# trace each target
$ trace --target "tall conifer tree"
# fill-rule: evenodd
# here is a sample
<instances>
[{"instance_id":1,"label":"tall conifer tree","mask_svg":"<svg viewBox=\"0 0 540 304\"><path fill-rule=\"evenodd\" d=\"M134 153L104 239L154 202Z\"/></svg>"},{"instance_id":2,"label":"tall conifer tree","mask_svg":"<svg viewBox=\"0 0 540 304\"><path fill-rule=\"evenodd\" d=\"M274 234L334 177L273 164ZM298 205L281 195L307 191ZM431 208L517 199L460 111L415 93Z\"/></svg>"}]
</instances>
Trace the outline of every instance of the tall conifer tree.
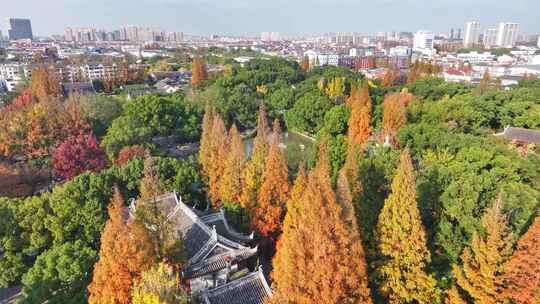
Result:
<instances>
[{"instance_id":1,"label":"tall conifer tree","mask_svg":"<svg viewBox=\"0 0 540 304\"><path fill-rule=\"evenodd\" d=\"M525 234L521 237L513 254L505 266L504 282L507 287L505 291L508 298L512 299L515 303L526 304L540 303L540 216L537 216L533 223Z\"/></svg>"},{"instance_id":2,"label":"tall conifer tree","mask_svg":"<svg viewBox=\"0 0 540 304\"><path fill-rule=\"evenodd\" d=\"M268 137L269 129L266 114L266 109L264 105L261 105L259 111L257 128L256 130L257 134L253 141L253 147L250 159L243 173L244 181L243 189L241 198L241 202L244 208L248 209L248 211L253 211L253 210L257 204L257 199L260 188L263 182L263 175L266 165L266 160L268 153L269 146L268 143Z\"/></svg>"},{"instance_id":3,"label":"tall conifer tree","mask_svg":"<svg viewBox=\"0 0 540 304\"><path fill-rule=\"evenodd\" d=\"M211 156L212 144L213 139L211 138L212 132L212 128L215 115L212 108L207 104L205 107L205 113L203 117L202 126L202 131L200 144L199 155L199 162L202 168L203 178L207 184L209 180L210 170L210 160Z\"/></svg>"},{"instance_id":4,"label":"tall conifer tree","mask_svg":"<svg viewBox=\"0 0 540 304\"><path fill-rule=\"evenodd\" d=\"M137 223L132 221L128 223L123 200L118 189L116 188L108 209L109 218L102 233L101 240L100 257L94 268L92 283L88 286L89 294L89 303L130 303L132 286L139 280L141 272L151 267L154 257L151 243L145 233L139 234L141 230Z\"/></svg>"},{"instance_id":5,"label":"tall conifer tree","mask_svg":"<svg viewBox=\"0 0 540 304\"><path fill-rule=\"evenodd\" d=\"M282 140L282 136L279 121L276 119L273 126L272 141L267 158L265 170L263 174L263 181L258 194L258 205L253 216L253 223L255 228L265 237L271 239L275 239L279 234L281 230L281 224L284 214L284 209L290 187L288 177L288 169L286 159L284 153L280 147Z\"/></svg>"},{"instance_id":6,"label":"tall conifer tree","mask_svg":"<svg viewBox=\"0 0 540 304\"><path fill-rule=\"evenodd\" d=\"M224 122L220 117L216 115L213 121L211 136L212 141L209 156L209 167L208 190L210 200L214 209L219 208L221 200L220 189L220 185L225 166L225 159L226 161L229 147L229 141Z\"/></svg>"},{"instance_id":7,"label":"tall conifer tree","mask_svg":"<svg viewBox=\"0 0 540 304\"><path fill-rule=\"evenodd\" d=\"M221 202L232 203L237 203L239 202L242 189L242 173L245 166L245 150L243 142L235 125L233 125L229 132L229 138L230 146L228 155L225 161L225 166L222 178L220 184Z\"/></svg>"},{"instance_id":8,"label":"tall conifer tree","mask_svg":"<svg viewBox=\"0 0 540 304\"><path fill-rule=\"evenodd\" d=\"M370 137L372 133L371 122L371 114L367 106L361 104L356 102L351 105L352 109L348 124L348 136L349 144L358 146L363 147L366 141Z\"/></svg>"},{"instance_id":9,"label":"tall conifer tree","mask_svg":"<svg viewBox=\"0 0 540 304\"><path fill-rule=\"evenodd\" d=\"M308 243L307 232L306 217L308 209L312 207L301 199L306 188L307 178L303 168L301 168L292 188L289 200L286 203L287 211L283 225L283 232L277 244L277 251L273 261L273 270L272 274L273 282L272 286L274 294L271 300L271 304L290 304L294 303L309 304L312 298L308 291L308 282L311 276L311 269L312 265L310 260L313 244Z\"/></svg>"},{"instance_id":10,"label":"tall conifer tree","mask_svg":"<svg viewBox=\"0 0 540 304\"><path fill-rule=\"evenodd\" d=\"M385 201L384 206L379 216L377 228L378 246L382 259L382 264L377 270L382 294L388 297L392 303L407 303L415 301L421 304L434 303L438 293L435 279L426 272L426 268L431 261L431 256L426 243L426 234L417 205L416 196L416 185L411 158L407 149L401 153L400 162L391 186L391 193Z\"/></svg>"},{"instance_id":11,"label":"tall conifer tree","mask_svg":"<svg viewBox=\"0 0 540 304\"><path fill-rule=\"evenodd\" d=\"M454 271L458 285L479 303L504 303L504 297L502 293L504 264L510 255L512 246L512 238L508 227L507 220L502 211L502 202L500 197L486 212L482 220L482 226L485 231L474 233L470 247L465 248L461 256L463 267L454 266Z\"/></svg>"}]
</instances>

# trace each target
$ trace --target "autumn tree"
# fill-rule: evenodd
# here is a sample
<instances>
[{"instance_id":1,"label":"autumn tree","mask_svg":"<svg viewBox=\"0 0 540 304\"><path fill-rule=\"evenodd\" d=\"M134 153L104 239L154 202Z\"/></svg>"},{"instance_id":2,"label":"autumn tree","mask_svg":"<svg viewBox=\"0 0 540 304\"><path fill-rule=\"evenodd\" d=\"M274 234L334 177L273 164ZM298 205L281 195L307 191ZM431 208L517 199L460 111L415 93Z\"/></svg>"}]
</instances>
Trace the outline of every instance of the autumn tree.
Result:
<instances>
[{"instance_id":1,"label":"autumn tree","mask_svg":"<svg viewBox=\"0 0 540 304\"><path fill-rule=\"evenodd\" d=\"M131 146L127 146L121 149L115 162L116 165L120 167L127 163L129 161L133 159L145 159L150 156L150 153L149 149L139 145L135 145Z\"/></svg>"},{"instance_id":2,"label":"autumn tree","mask_svg":"<svg viewBox=\"0 0 540 304\"><path fill-rule=\"evenodd\" d=\"M225 161L227 157L229 149L229 140L224 122L217 114L214 118L210 137L211 139L210 150L208 164L208 194L213 207L215 208L219 207L221 200L220 186L225 166Z\"/></svg>"},{"instance_id":3,"label":"autumn tree","mask_svg":"<svg viewBox=\"0 0 540 304\"><path fill-rule=\"evenodd\" d=\"M359 163L360 151L356 146L349 144L347 150L347 154L345 162L341 170L345 177L348 182L349 189L352 196L353 202L357 203L362 193L363 189L362 184L360 180Z\"/></svg>"},{"instance_id":4,"label":"autumn tree","mask_svg":"<svg viewBox=\"0 0 540 304\"><path fill-rule=\"evenodd\" d=\"M279 244L275 260L274 278L276 303L372 303L367 284L366 266L360 238L355 225L347 185L342 174L338 195L332 189L329 172L329 164L324 145L322 143L317 165L311 172L307 181L303 186L301 175L297 180L288 204L291 208L291 214L287 216L283 234Z\"/></svg>"},{"instance_id":5,"label":"autumn tree","mask_svg":"<svg viewBox=\"0 0 540 304\"><path fill-rule=\"evenodd\" d=\"M308 56L304 56L300 64L300 69L304 72L306 73L307 72L310 70L310 63L309 58Z\"/></svg>"},{"instance_id":6,"label":"autumn tree","mask_svg":"<svg viewBox=\"0 0 540 304\"><path fill-rule=\"evenodd\" d=\"M466 247L461 255L462 267L454 265L453 270L457 280L458 285L479 303L504 303L504 295L502 295L504 264L512 252L512 237L508 227L507 220L502 210L502 202L500 196L495 202L486 212L482 220L482 225L483 231L476 231L473 235L470 247Z\"/></svg>"},{"instance_id":7,"label":"autumn tree","mask_svg":"<svg viewBox=\"0 0 540 304\"><path fill-rule=\"evenodd\" d=\"M87 171L96 172L100 171L106 167L107 163L105 152L101 148L98 143L96 138L91 134L87 135L82 133L77 136L69 138L62 143L60 145L55 151L53 155L53 166L56 174L64 179L71 179Z\"/></svg>"},{"instance_id":8,"label":"autumn tree","mask_svg":"<svg viewBox=\"0 0 540 304\"><path fill-rule=\"evenodd\" d=\"M310 303L310 295L307 294L308 286L308 282L311 276L311 265L307 263L311 254L312 244L307 243L307 235L304 233L306 224L304 220L310 205L305 204L302 197L307 185L307 178L304 169L301 168L295 181L291 191L290 196L286 204L287 212L283 224L283 232L277 243L277 251L273 261L273 270L272 274L273 282L272 286L274 294L271 300L272 304L291 303L306 304Z\"/></svg>"},{"instance_id":9,"label":"autumn tree","mask_svg":"<svg viewBox=\"0 0 540 304\"><path fill-rule=\"evenodd\" d=\"M387 297L393 303L407 303L415 301L421 304L433 303L438 296L435 279L425 270L431 261L431 256L426 243L426 234L417 205L416 196L416 185L411 158L407 149L402 152L397 170L391 186L391 193L385 201L384 206L379 216L377 227L378 248L383 260L377 271L381 293Z\"/></svg>"},{"instance_id":10,"label":"autumn tree","mask_svg":"<svg viewBox=\"0 0 540 304\"><path fill-rule=\"evenodd\" d=\"M202 131L200 143L199 156L199 163L201 164L203 177L208 184L210 173L210 165L212 150L212 127L214 122L215 114L212 108L207 104L205 107L205 113L203 117L202 126Z\"/></svg>"},{"instance_id":11,"label":"autumn tree","mask_svg":"<svg viewBox=\"0 0 540 304\"><path fill-rule=\"evenodd\" d=\"M114 195L111 201L108 211L109 219L106 224L101 237L101 246L99 259L94 268L92 281L88 288L89 294L89 303L131 303L131 292L134 283L138 282L141 272L149 268L153 262L153 253L150 243L144 234L139 234L141 228L135 222L128 222L127 215L125 211L124 203L119 190L115 188Z\"/></svg>"},{"instance_id":12,"label":"autumn tree","mask_svg":"<svg viewBox=\"0 0 540 304\"><path fill-rule=\"evenodd\" d=\"M463 299L458 290L455 286L453 286L447 291L445 301L444 299L444 304L467 304L467 302Z\"/></svg>"},{"instance_id":13,"label":"autumn tree","mask_svg":"<svg viewBox=\"0 0 540 304\"><path fill-rule=\"evenodd\" d=\"M269 131L266 113L266 109L264 105L261 105L259 111L257 123L256 136L253 141L253 146L250 159L243 173L244 183L241 198L241 205L249 211L253 211L257 203L259 190L264 180L263 174L265 170L269 146L268 143L268 137Z\"/></svg>"},{"instance_id":14,"label":"autumn tree","mask_svg":"<svg viewBox=\"0 0 540 304\"><path fill-rule=\"evenodd\" d=\"M32 76L30 84L30 88L32 96L36 98L39 102L48 100L49 98L60 97L61 93L60 83L60 79L54 70L48 67L44 66L40 66L32 69Z\"/></svg>"},{"instance_id":15,"label":"autumn tree","mask_svg":"<svg viewBox=\"0 0 540 304\"><path fill-rule=\"evenodd\" d=\"M345 92L345 78L343 77L336 77L329 82L325 89L327 96L332 100L337 102L338 98L343 96Z\"/></svg>"},{"instance_id":16,"label":"autumn tree","mask_svg":"<svg viewBox=\"0 0 540 304\"><path fill-rule=\"evenodd\" d=\"M350 145L355 145L361 147L363 147L366 141L370 137L372 133L371 122L371 113L368 106L360 104L359 102L354 102L351 106L352 110L351 115L348 122L348 141Z\"/></svg>"},{"instance_id":17,"label":"autumn tree","mask_svg":"<svg viewBox=\"0 0 540 304\"><path fill-rule=\"evenodd\" d=\"M398 131L406 125L406 99L409 99L408 93L394 93L387 96L383 104L382 136L383 141L388 141L392 144L397 145L397 138L396 138Z\"/></svg>"},{"instance_id":18,"label":"autumn tree","mask_svg":"<svg viewBox=\"0 0 540 304\"><path fill-rule=\"evenodd\" d=\"M263 180L258 195L258 204L253 215L253 226L266 238L271 239L275 239L281 231L281 224L284 214L284 209L288 196L290 186L289 184L288 169L285 156L280 146L282 142L282 136L279 122L276 118L273 125L272 142L269 151L263 176Z\"/></svg>"},{"instance_id":19,"label":"autumn tree","mask_svg":"<svg viewBox=\"0 0 540 304\"><path fill-rule=\"evenodd\" d=\"M229 150L225 160L225 165L220 183L220 191L221 201L224 203L237 203L239 202L242 190L242 173L244 169L246 160L244 144L236 127L234 124L229 131Z\"/></svg>"},{"instance_id":20,"label":"autumn tree","mask_svg":"<svg viewBox=\"0 0 540 304\"><path fill-rule=\"evenodd\" d=\"M199 57L195 57L193 60L192 65L192 75L191 84L196 87L201 85L202 83L208 79L208 76L206 66L203 59Z\"/></svg>"},{"instance_id":21,"label":"autumn tree","mask_svg":"<svg viewBox=\"0 0 540 304\"><path fill-rule=\"evenodd\" d=\"M132 294L132 304L189 304L189 298L187 292L182 288L181 281L178 275L175 275L171 269L164 263L159 263L159 264L142 273L140 281L134 286Z\"/></svg>"},{"instance_id":22,"label":"autumn tree","mask_svg":"<svg viewBox=\"0 0 540 304\"><path fill-rule=\"evenodd\" d=\"M350 97L347 100L347 105L352 108L352 106L356 103L357 103L362 106L366 106L370 113L371 113L372 109L372 101L369 92L369 82L366 78L360 87L356 86L353 90L352 88Z\"/></svg>"},{"instance_id":23,"label":"autumn tree","mask_svg":"<svg viewBox=\"0 0 540 304\"><path fill-rule=\"evenodd\" d=\"M400 73L396 70L391 68L388 68L382 80L382 86L387 87L389 87L394 86L398 77L398 73Z\"/></svg>"},{"instance_id":24,"label":"autumn tree","mask_svg":"<svg viewBox=\"0 0 540 304\"><path fill-rule=\"evenodd\" d=\"M492 82L492 78L489 72L489 70L486 70L483 75L483 77L480 82L479 84L474 91L474 95L479 96L484 94L492 90L493 90L494 87Z\"/></svg>"},{"instance_id":25,"label":"autumn tree","mask_svg":"<svg viewBox=\"0 0 540 304\"><path fill-rule=\"evenodd\" d=\"M512 299L515 303L526 304L540 303L540 272L538 268L540 264L540 217L538 215L528 230L520 239L514 252L508 261L505 266L504 285L506 286L505 293L508 299Z\"/></svg>"},{"instance_id":26,"label":"autumn tree","mask_svg":"<svg viewBox=\"0 0 540 304\"><path fill-rule=\"evenodd\" d=\"M147 235L153 245L154 253L159 260L168 262L179 269L185 261L185 253L181 236L176 232L174 221L167 221L167 209L163 207L157 197L166 193L167 191L160 179L158 170L152 158L146 158L144 165L144 175L140 182L140 195L136 205L135 220L140 226L144 227Z\"/></svg>"}]
</instances>

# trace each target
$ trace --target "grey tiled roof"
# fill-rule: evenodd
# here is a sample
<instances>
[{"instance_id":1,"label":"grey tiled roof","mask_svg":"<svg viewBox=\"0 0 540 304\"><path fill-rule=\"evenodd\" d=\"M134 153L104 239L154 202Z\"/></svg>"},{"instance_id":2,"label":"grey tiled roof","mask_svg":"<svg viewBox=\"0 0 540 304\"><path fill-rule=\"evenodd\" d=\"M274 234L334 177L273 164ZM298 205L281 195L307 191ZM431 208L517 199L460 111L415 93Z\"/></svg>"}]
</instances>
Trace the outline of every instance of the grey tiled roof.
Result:
<instances>
[{"instance_id":1,"label":"grey tiled roof","mask_svg":"<svg viewBox=\"0 0 540 304\"><path fill-rule=\"evenodd\" d=\"M202 299L204 304L264 304L271 296L271 291L262 272L261 267L259 270L246 276L210 290L206 290L202 292Z\"/></svg>"},{"instance_id":2,"label":"grey tiled roof","mask_svg":"<svg viewBox=\"0 0 540 304\"><path fill-rule=\"evenodd\" d=\"M214 226L218 234L224 237L239 243L243 244L247 244L253 240L253 233L250 235L245 235L240 233L236 231L229 225L227 220L223 209L221 209L220 212L211 214L200 218L209 226Z\"/></svg>"},{"instance_id":3,"label":"grey tiled roof","mask_svg":"<svg viewBox=\"0 0 540 304\"><path fill-rule=\"evenodd\" d=\"M173 222L176 229L182 236L188 259L188 265L195 264L210 256L213 251L219 243L229 251L248 249L241 244L218 234L214 226L210 227L196 214L194 210L182 202L174 192L169 193L153 198L154 201L163 214L167 214L167 220ZM130 205L130 214L135 215L135 200Z\"/></svg>"},{"instance_id":4,"label":"grey tiled roof","mask_svg":"<svg viewBox=\"0 0 540 304\"><path fill-rule=\"evenodd\" d=\"M255 255L257 251L257 248L245 248L232 251L227 251L218 255L214 255L210 257L195 264L190 265L185 268L183 272L183 277L188 279L191 278L198 277L221 270L227 268L229 265L234 264L247 259Z\"/></svg>"},{"instance_id":5,"label":"grey tiled roof","mask_svg":"<svg viewBox=\"0 0 540 304\"><path fill-rule=\"evenodd\" d=\"M520 142L529 143L540 143L540 130L529 129L512 127L506 127L503 133L496 134L496 136L501 137L505 139L510 141L515 140Z\"/></svg>"}]
</instances>

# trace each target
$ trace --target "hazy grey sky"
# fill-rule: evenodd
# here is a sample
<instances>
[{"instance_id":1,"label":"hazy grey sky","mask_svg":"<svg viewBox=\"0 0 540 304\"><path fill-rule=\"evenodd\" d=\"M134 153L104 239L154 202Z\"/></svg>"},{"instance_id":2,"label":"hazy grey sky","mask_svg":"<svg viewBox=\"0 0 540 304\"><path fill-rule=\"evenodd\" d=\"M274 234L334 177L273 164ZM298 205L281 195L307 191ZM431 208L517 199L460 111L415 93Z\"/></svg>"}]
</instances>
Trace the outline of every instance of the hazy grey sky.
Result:
<instances>
[{"instance_id":1,"label":"hazy grey sky","mask_svg":"<svg viewBox=\"0 0 540 304\"><path fill-rule=\"evenodd\" d=\"M463 27L467 20L479 20L484 26L503 21L511 21L520 23L522 31L528 33L540 33L540 0L330 0L0 0L0 29L5 33L7 29L5 20L9 17L28 17L32 19L34 33L38 35L61 33L66 26L93 26L99 28L112 29L129 24L157 27L169 30L183 31L188 34L254 34L264 31L276 31L285 34L310 34L334 31L374 32L378 31L430 29L436 31L448 31L452 27Z\"/></svg>"}]
</instances>

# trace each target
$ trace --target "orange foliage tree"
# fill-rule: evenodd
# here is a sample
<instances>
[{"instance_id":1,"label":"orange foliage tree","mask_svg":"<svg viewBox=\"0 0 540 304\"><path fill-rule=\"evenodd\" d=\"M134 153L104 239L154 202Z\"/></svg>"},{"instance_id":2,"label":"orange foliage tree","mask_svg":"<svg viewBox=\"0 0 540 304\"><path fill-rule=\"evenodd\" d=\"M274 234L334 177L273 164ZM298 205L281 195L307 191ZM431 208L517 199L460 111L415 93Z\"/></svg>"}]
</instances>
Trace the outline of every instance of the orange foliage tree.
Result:
<instances>
[{"instance_id":1,"label":"orange foliage tree","mask_svg":"<svg viewBox=\"0 0 540 304\"><path fill-rule=\"evenodd\" d=\"M268 153L269 146L268 143L268 136L269 130L266 115L266 110L264 105L261 105L259 111L257 128L256 130L257 134L253 141L253 147L250 159L243 173L244 183L241 198L241 205L249 211L253 211L257 203L257 201L259 190L263 182L264 178L263 174L266 166L266 160Z\"/></svg>"},{"instance_id":2,"label":"orange foliage tree","mask_svg":"<svg viewBox=\"0 0 540 304\"><path fill-rule=\"evenodd\" d=\"M392 145L397 145L397 140L396 136L399 130L405 126L407 121L406 114L406 106L412 99L411 94L404 92L399 93L395 93L388 95L383 103L382 137L383 141L389 141Z\"/></svg>"},{"instance_id":3,"label":"orange foliage tree","mask_svg":"<svg viewBox=\"0 0 540 304\"><path fill-rule=\"evenodd\" d=\"M236 127L234 124L229 131L229 141L230 145L228 153L225 160L225 165L222 178L220 184L220 194L222 203L230 203L235 204L239 202L242 189L242 174L246 160L244 144Z\"/></svg>"},{"instance_id":4,"label":"orange foliage tree","mask_svg":"<svg viewBox=\"0 0 540 304\"><path fill-rule=\"evenodd\" d=\"M280 147L282 140L281 130L278 120L275 120L273 125L272 142L269 151L265 170L263 174L263 181L258 194L258 205L253 215L253 225L265 238L274 239L278 236L281 231L281 224L284 214L284 209L290 187L289 182L287 162L284 153Z\"/></svg>"},{"instance_id":5,"label":"orange foliage tree","mask_svg":"<svg viewBox=\"0 0 540 304\"><path fill-rule=\"evenodd\" d=\"M204 81L208 79L208 75L207 71L206 66L202 58L198 57L193 58L192 67L192 75L191 84L194 86L200 86Z\"/></svg>"},{"instance_id":6,"label":"orange foliage tree","mask_svg":"<svg viewBox=\"0 0 540 304\"><path fill-rule=\"evenodd\" d=\"M121 167L129 161L133 159L144 159L150 156L150 152L149 149L143 147L138 145L131 145L133 146L128 146L121 149L115 162L116 165Z\"/></svg>"},{"instance_id":7,"label":"orange foliage tree","mask_svg":"<svg viewBox=\"0 0 540 304\"><path fill-rule=\"evenodd\" d=\"M210 137L211 139L208 168L208 194L214 208L218 208L221 200L220 185L225 166L224 160L226 159L229 147L229 142L224 122L217 114L214 118Z\"/></svg>"},{"instance_id":8,"label":"orange foliage tree","mask_svg":"<svg viewBox=\"0 0 540 304\"><path fill-rule=\"evenodd\" d=\"M88 133L91 129L89 124L83 119L79 109L76 105L68 105L56 100L47 100L37 103L30 103L18 108L12 108L5 112L4 111L0 117L3 126L0 130L0 154L6 158L12 158L16 156L24 156L32 159L50 156L55 147L66 138L77 135L81 132Z\"/></svg>"},{"instance_id":9,"label":"orange foliage tree","mask_svg":"<svg viewBox=\"0 0 540 304\"><path fill-rule=\"evenodd\" d=\"M370 292L367 286L367 277L365 260L360 238L355 224L347 185L342 174L338 195L332 189L329 172L329 165L324 144L322 144L317 165L310 174L305 186L301 186L302 176L295 184L288 206L291 206L292 214L286 218L286 224L282 238L278 244L278 249L274 262L275 267L273 272L275 297L271 300L280 303L372 303Z\"/></svg>"},{"instance_id":10,"label":"orange foliage tree","mask_svg":"<svg viewBox=\"0 0 540 304\"><path fill-rule=\"evenodd\" d=\"M527 304L540 303L540 273L539 269L540 263L540 216L537 216L533 223L525 234L520 239L514 252L506 264L505 269L504 281L506 297L512 300L516 303L523 304Z\"/></svg>"},{"instance_id":11,"label":"orange foliage tree","mask_svg":"<svg viewBox=\"0 0 540 304\"><path fill-rule=\"evenodd\" d=\"M139 279L142 271L150 268L154 260L152 253L152 248L149 241L141 227L133 221L128 221L125 210L124 203L119 190L115 188L114 195L111 201L108 211L109 217L101 237L100 257L94 268L92 281L88 288L89 294L89 303L112 303L127 304L131 302L131 291L133 286Z\"/></svg>"},{"instance_id":12,"label":"orange foliage tree","mask_svg":"<svg viewBox=\"0 0 540 304\"><path fill-rule=\"evenodd\" d=\"M504 265L511 253L512 243L513 242L511 233L508 227L508 222L502 210L502 202L500 197L486 212L482 220L483 231L477 231L473 235L470 247L465 248L461 256L463 267L459 267L454 265L453 269L458 285L479 303L504 303L503 286L503 281Z\"/></svg>"},{"instance_id":13,"label":"orange foliage tree","mask_svg":"<svg viewBox=\"0 0 540 304\"><path fill-rule=\"evenodd\" d=\"M41 102L48 100L52 98L60 97L61 93L60 80L55 70L52 68L44 66L33 68L32 72L32 76L30 84L30 88L32 96Z\"/></svg>"},{"instance_id":14,"label":"orange foliage tree","mask_svg":"<svg viewBox=\"0 0 540 304\"><path fill-rule=\"evenodd\" d=\"M358 102L356 102L351 105L352 108L351 115L348 122L348 139L350 145L356 145L362 147L372 134L371 121L371 113L369 107L365 105L362 105Z\"/></svg>"}]
</instances>

